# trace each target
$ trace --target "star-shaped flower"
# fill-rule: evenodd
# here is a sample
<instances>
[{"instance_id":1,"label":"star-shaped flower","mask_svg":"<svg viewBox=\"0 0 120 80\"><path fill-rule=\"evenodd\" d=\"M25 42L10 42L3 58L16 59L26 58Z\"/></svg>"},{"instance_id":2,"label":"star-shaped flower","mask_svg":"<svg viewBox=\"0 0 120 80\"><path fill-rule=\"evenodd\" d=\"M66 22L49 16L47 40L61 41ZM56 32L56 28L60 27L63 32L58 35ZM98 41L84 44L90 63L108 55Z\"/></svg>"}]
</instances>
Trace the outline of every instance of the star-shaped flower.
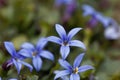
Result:
<instances>
[{"instance_id":1,"label":"star-shaped flower","mask_svg":"<svg viewBox=\"0 0 120 80\"><path fill-rule=\"evenodd\" d=\"M37 71L39 71L40 70L42 65L42 61L41 57L46 58L50 60L54 60L54 57L52 53L46 50L43 50L43 49L47 43L47 42L46 38L41 38L36 45L35 47L33 44L29 43L25 43L20 47L22 48L20 52L21 55L28 58L32 58L32 62L34 67L36 70Z\"/></svg>"},{"instance_id":2,"label":"star-shaped flower","mask_svg":"<svg viewBox=\"0 0 120 80\"><path fill-rule=\"evenodd\" d=\"M4 42L5 47L11 56L12 57L9 61L9 64L6 66L10 66L10 65L14 64L18 72L18 74L19 74L22 67L22 64L26 66L30 69L31 72L33 68L30 64L29 64L21 60L23 60L23 57L19 55L16 51L12 42Z\"/></svg>"},{"instance_id":3,"label":"star-shaped flower","mask_svg":"<svg viewBox=\"0 0 120 80\"><path fill-rule=\"evenodd\" d=\"M93 19L96 20L98 23L98 21L102 23L105 28L109 26L110 24L110 22L111 24L113 20L111 19L113 18L103 16L100 12L96 11L94 8L89 5L86 5L86 4L82 6L82 8L84 12L83 11L83 16L88 16L88 15L92 17L92 21Z\"/></svg>"},{"instance_id":4,"label":"star-shaped flower","mask_svg":"<svg viewBox=\"0 0 120 80\"><path fill-rule=\"evenodd\" d=\"M70 75L70 80L80 80L80 77L78 73L79 73L83 72L87 70L94 69L93 67L89 65L79 66L83 58L84 54L83 52L81 55L80 53L79 57L78 55L74 61L73 66L70 65L66 60L60 59L59 60L60 65L64 68L65 68L65 70L59 71L56 75L54 79L55 80L58 78L64 77L65 76Z\"/></svg>"},{"instance_id":5,"label":"star-shaped flower","mask_svg":"<svg viewBox=\"0 0 120 80\"><path fill-rule=\"evenodd\" d=\"M77 31L79 31L83 28L75 28L71 30L68 34L67 36L66 32L62 26L58 24L56 24L56 30L60 37L60 38L53 36L51 36L47 38L49 42L50 41L56 43L60 45L61 45L60 52L63 59L67 59L66 58L68 55L70 51L70 47L68 46L74 46L82 48L85 50L86 50L86 48L83 42L82 42L78 40L71 40L73 36L77 33L79 32Z\"/></svg>"}]
</instances>

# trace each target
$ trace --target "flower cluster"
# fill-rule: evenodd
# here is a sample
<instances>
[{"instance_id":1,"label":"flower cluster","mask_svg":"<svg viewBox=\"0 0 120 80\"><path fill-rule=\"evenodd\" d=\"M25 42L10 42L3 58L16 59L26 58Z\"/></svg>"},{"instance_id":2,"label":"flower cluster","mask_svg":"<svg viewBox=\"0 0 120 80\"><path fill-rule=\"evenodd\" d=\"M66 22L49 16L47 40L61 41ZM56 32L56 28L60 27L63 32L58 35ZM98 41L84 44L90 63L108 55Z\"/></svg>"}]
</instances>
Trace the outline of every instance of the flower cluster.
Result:
<instances>
[{"instance_id":1,"label":"flower cluster","mask_svg":"<svg viewBox=\"0 0 120 80\"><path fill-rule=\"evenodd\" d=\"M24 65L30 69L31 72L33 69L34 68L37 72L40 71L41 68L43 63L42 58L45 58L49 60L54 61L54 56L50 51L46 50L44 50L44 48L48 41L56 43L62 46L60 48L61 59L59 59L59 64L64 68L66 69L61 71L56 71L56 75L54 79L66 77L68 80L69 78L67 75L70 75L70 79L71 80L80 80L80 77L78 73L80 73L90 69L93 69L93 67L89 65L79 66L85 53L83 53L77 56L75 60L74 59L74 63L73 66L70 65L68 61L66 61L66 59L70 52L70 46L74 46L79 47L85 50L86 50L85 44L78 40L72 40L72 37L79 32L82 28L75 28L71 30L68 34L67 36L66 32L62 26L58 24L56 24L55 28L58 33L60 37L60 38L54 36L46 37L48 38L43 38L39 39L36 45L35 46L32 44L28 42L24 43L21 46L21 48L17 53L12 42L4 42L5 47L8 52L11 56L11 59L7 61L7 65L5 66L9 67L10 65L14 65L16 67L18 74L19 74L22 67L22 65ZM32 59L32 65L24 61L27 57L28 58Z\"/></svg>"}]
</instances>

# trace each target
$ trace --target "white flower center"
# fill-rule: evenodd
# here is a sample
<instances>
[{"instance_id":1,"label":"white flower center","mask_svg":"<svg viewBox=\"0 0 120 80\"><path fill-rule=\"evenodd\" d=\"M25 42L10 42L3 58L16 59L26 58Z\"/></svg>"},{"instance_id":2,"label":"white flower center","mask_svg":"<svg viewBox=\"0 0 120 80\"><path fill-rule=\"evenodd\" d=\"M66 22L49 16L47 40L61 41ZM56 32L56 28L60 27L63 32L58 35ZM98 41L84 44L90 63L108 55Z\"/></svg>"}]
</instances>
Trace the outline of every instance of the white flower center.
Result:
<instances>
[{"instance_id":1,"label":"white flower center","mask_svg":"<svg viewBox=\"0 0 120 80\"><path fill-rule=\"evenodd\" d=\"M78 72L78 67L76 67L73 71L73 73L77 74Z\"/></svg>"}]
</instances>

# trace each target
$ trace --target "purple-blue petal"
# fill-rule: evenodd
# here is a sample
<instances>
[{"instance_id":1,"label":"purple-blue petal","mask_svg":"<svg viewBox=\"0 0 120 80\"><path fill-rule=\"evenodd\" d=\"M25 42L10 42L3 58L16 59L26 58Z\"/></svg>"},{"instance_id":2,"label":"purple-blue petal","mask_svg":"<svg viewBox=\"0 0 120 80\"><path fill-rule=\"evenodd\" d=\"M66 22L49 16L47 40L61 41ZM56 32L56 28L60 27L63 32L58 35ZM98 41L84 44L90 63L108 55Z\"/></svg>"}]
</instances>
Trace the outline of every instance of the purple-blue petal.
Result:
<instances>
[{"instance_id":1,"label":"purple-blue petal","mask_svg":"<svg viewBox=\"0 0 120 80\"><path fill-rule=\"evenodd\" d=\"M70 80L80 80L80 78L79 74L71 74L70 76Z\"/></svg>"},{"instance_id":2,"label":"purple-blue petal","mask_svg":"<svg viewBox=\"0 0 120 80\"><path fill-rule=\"evenodd\" d=\"M71 73L72 67L66 60L60 59L59 58L59 62L62 67L69 70Z\"/></svg>"},{"instance_id":3,"label":"purple-blue petal","mask_svg":"<svg viewBox=\"0 0 120 80\"><path fill-rule=\"evenodd\" d=\"M34 69L35 67L36 71L39 71L41 69L42 65L42 61L40 57L38 56L34 56L32 62L34 66Z\"/></svg>"},{"instance_id":4,"label":"purple-blue petal","mask_svg":"<svg viewBox=\"0 0 120 80\"><path fill-rule=\"evenodd\" d=\"M55 25L56 29L56 30L60 37L64 40L66 36L66 32L64 28L62 28L64 27L58 24Z\"/></svg>"},{"instance_id":5,"label":"purple-blue petal","mask_svg":"<svg viewBox=\"0 0 120 80\"><path fill-rule=\"evenodd\" d=\"M71 46L74 46L79 47L85 50L86 50L86 47L84 43L80 41L76 40L73 40L69 42L70 47Z\"/></svg>"},{"instance_id":6,"label":"purple-blue petal","mask_svg":"<svg viewBox=\"0 0 120 80\"><path fill-rule=\"evenodd\" d=\"M74 61L73 66L75 68L79 66L82 60L84 55L86 54L82 53L79 55L78 55Z\"/></svg>"},{"instance_id":7,"label":"purple-blue petal","mask_svg":"<svg viewBox=\"0 0 120 80\"><path fill-rule=\"evenodd\" d=\"M109 26L109 25L112 20L110 17L109 17L102 16L98 18L101 23L103 24L105 28Z\"/></svg>"},{"instance_id":8,"label":"purple-blue petal","mask_svg":"<svg viewBox=\"0 0 120 80\"><path fill-rule=\"evenodd\" d=\"M4 42L5 47L11 56L15 56L16 55L16 51L12 42Z\"/></svg>"},{"instance_id":9,"label":"purple-blue petal","mask_svg":"<svg viewBox=\"0 0 120 80\"><path fill-rule=\"evenodd\" d=\"M68 40L71 40L73 36L77 34L82 28L75 28L71 30L68 34Z\"/></svg>"},{"instance_id":10,"label":"purple-blue petal","mask_svg":"<svg viewBox=\"0 0 120 80\"><path fill-rule=\"evenodd\" d=\"M24 49L22 49L17 53L25 57L33 58L32 57L32 51L30 50Z\"/></svg>"},{"instance_id":11,"label":"purple-blue petal","mask_svg":"<svg viewBox=\"0 0 120 80\"><path fill-rule=\"evenodd\" d=\"M61 55L63 59L66 59L69 54L70 50L70 47L68 46L61 46L60 51Z\"/></svg>"},{"instance_id":12,"label":"purple-blue petal","mask_svg":"<svg viewBox=\"0 0 120 80\"><path fill-rule=\"evenodd\" d=\"M78 69L79 72L83 72L87 70L93 69L95 68L89 65L83 65L85 66L80 66Z\"/></svg>"},{"instance_id":13,"label":"purple-blue petal","mask_svg":"<svg viewBox=\"0 0 120 80\"><path fill-rule=\"evenodd\" d=\"M13 62L18 72L18 74L19 74L22 67L22 64L14 59L12 59Z\"/></svg>"},{"instance_id":14,"label":"purple-blue petal","mask_svg":"<svg viewBox=\"0 0 120 80\"><path fill-rule=\"evenodd\" d=\"M48 51L44 50L39 53L40 56L48 59L53 61L54 59L54 57L52 53Z\"/></svg>"},{"instance_id":15,"label":"purple-blue petal","mask_svg":"<svg viewBox=\"0 0 120 80\"><path fill-rule=\"evenodd\" d=\"M85 4L85 5L82 6L82 8L84 11L83 16L86 16L91 15L95 13L95 9L94 11L93 7L90 6Z\"/></svg>"},{"instance_id":16,"label":"purple-blue petal","mask_svg":"<svg viewBox=\"0 0 120 80\"><path fill-rule=\"evenodd\" d=\"M27 43L23 43L21 46L21 48L26 49L33 51L35 50L35 48L33 44L26 42Z\"/></svg>"},{"instance_id":17,"label":"purple-blue petal","mask_svg":"<svg viewBox=\"0 0 120 80\"><path fill-rule=\"evenodd\" d=\"M62 44L62 40L60 38L53 36L51 36L47 38L48 41L56 43L61 45Z\"/></svg>"},{"instance_id":18,"label":"purple-blue petal","mask_svg":"<svg viewBox=\"0 0 120 80\"><path fill-rule=\"evenodd\" d=\"M20 63L21 63L30 69L31 72L33 69L33 67L29 64L23 61L20 61Z\"/></svg>"},{"instance_id":19,"label":"purple-blue petal","mask_svg":"<svg viewBox=\"0 0 120 80\"><path fill-rule=\"evenodd\" d=\"M47 43L48 42L46 38L40 38L37 43L36 46L36 48L38 51L44 48Z\"/></svg>"},{"instance_id":20,"label":"purple-blue petal","mask_svg":"<svg viewBox=\"0 0 120 80\"><path fill-rule=\"evenodd\" d=\"M56 75L54 79L55 80L58 78L65 76L71 73L67 70L61 70L63 71L59 71Z\"/></svg>"}]
</instances>

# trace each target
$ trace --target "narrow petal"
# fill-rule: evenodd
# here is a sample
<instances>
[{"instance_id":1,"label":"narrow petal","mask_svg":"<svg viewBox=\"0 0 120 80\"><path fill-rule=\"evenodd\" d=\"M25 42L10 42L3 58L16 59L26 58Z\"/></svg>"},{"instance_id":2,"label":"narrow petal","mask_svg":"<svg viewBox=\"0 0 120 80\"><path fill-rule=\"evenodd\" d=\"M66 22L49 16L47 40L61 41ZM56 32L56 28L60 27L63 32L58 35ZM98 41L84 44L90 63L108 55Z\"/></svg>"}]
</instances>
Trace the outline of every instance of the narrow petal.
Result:
<instances>
[{"instance_id":1,"label":"narrow petal","mask_svg":"<svg viewBox=\"0 0 120 80\"><path fill-rule=\"evenodd\" d=\"M64 27L58 24L55 25L56 29L56 30L60 37L63 39L66 37L66 32L64 28L62 28Z\"/></svg>"},{"instance_id":2,"label":"narrow petal","mask_svg":"<svg viewBox=\"0 0 120 80\"><path fill-rule=\"evenodd\" d=\"M52 53L48 51L44 51L46 50L43 51L38 54L43 57L53 61L54 59L54 57Z\"/></svg>"},{"instance_id":3,"label":"narrow petal","mask_svg":"<svg viewBox=\"0 0 120 80\"><path fill-rule=\"evenodd\" d=\"M80 78L79 74L71 74L70 76L70 80L80 80Z\"/></svg>"},{"instance_id":4,"label":"narrow petal","mask_svg":"<svg viewBox=\"0 0 120 80\"><path fill-rule=\"evenodd\" d=\"M61 46L60 51L61 55L63 59L66 59L70 51L70 50L69 46Z\"/></svg>"},{"instance_id":5,"label":"narrow petal","mask_svg":"<svg viewBox=\"0 0 120 80\"><path fill-rule=\"evenodd\" d=\"M61 59L59 59L59 62L62 67L69 70L70 72L72 70L72 66L65 60Z\"/></svg>"},{"instance_id":6,"label":"narrow petal","mask_svg":"<svg viewBox=\"0 0 120 80\"><path fill-rule=\"evenodd\" d=\"M12 59L15 66L18 72L18 74L19 74L22 67L22 65L19 61L18 63L15 59Z\"/></svg>"},{"instance_id":7,"label":"narrow petal","mask_svg":"<svg viewBox=\"0 0 120 80\"><path fill-rule=\"evenodd\" d=\"M62 41L60 38L53 36L51 36L47 38L48 41L56 43L61 45Z\"/></svg>"},{"instance_id":8,"label":"narrow petal","mask_svg":"<svg viewBox=\"0 0 120 80\"><path fill-rule=\"evenodd\" d=\"M84 54L83 52L82 54L78 55L74 61L73 67L75 68L79 66L83 58Z\"/></svg>"},{"instance_id":9,"label":"narrow petal","mask_svg":"<svg viewBox=\"0 0 120 80\"><path fill-rule=\"evenodd\" d=\"M71 46L74 46L79 47L85 50L86 50L86 48L83 42L77 40L73 40L69 42L70 47Z\"/></svg>"},{"instance_id":10,"label":"narrow petal","mask_svg":"<svg viewBox=\"0 0 120 80\"><path fill-rule=\"evenodd\" d=\"M26 49L22 49L17 53L25 57L33 58L32 57L32 51Z\"/></svg>"},{"instance_id":11,"label":"narrow petal","mask_svg":"<svg viewBox=\"0 0 120 80\"><path fill-rule=\"evenodd\" d=\"M33 67L29 64L25 62L21 61L19 62L21 63L30 69L31 72L33 69Z\"/></svg>"},{"instance_id":12,"label":"narrow petal","mask_svg":"<svg viewBox=\"0 0 120 80\"><path fill-rule=\"evenodd\" d=\"M33 44L27 42L23 44L22 43L21 48L26 49L28 49L34 51L35 49Z\"/></svg>"},{"instance_id":13,"label":"narrow petal","mask_svg":"<svg viewBox=\"0 0 120 80\"><path fill-rule=\"evenodd\" d=\"M90 6L85 4L85 5L82 6L82 8L84 11L83 16L86 16L91 15L96 12L93 7Z\"/></svg>"},{"instance_id":14,"label":"narrow petal","mask_svg":"<svg viewBox=\"0 0 120 80\"><path fill-rule=\"evenodd\" d=\"M34 67L36 70L37 71L39 71L40 70L42 65L42 61L40 57L38 56L33 57L33 60L32 60Z\"/></svg>"},{"instance_id":15,"label":"narrow petal","mask_svg":"<svg viewBox=\"0 0 120 80\"><path fill-rule=\"evenodd\" d=\"M82 28L75 28L71 30L68 34L68 40L71 40L73 36L77 34Z\"/></svg>"},{"instance_id":16,"label":"narrow petal","mask_svg":"<svg viewBox=\"0 0 120 80\"><path fill-rule=\"evenodd\" d=\"M38 51L44 48L47 43L48 42L46 38L40 38L37 43L36 46L36 47Z\"/></svg>"},{"instance_id":17,"label":"narrow petal","mask_svg":"<svg viewBox=\"0 0 120 80\"><path fill-rule=\"evenodd\" d=\"M56 75L54 79L55 80L58 78L65 76L71 73L67 70L62 70L64 71L59 71Z\"/></svg>"},{"instance_id":18,"label":"narrow petal","mask_svg":"<svg viewBox=\"0 0 120 80\"><path fill-rule=\"evenodd\" d=\"M12 42L4 42L5 47L11 56L15 56L16 52L16 51Z\"/></svg>"},{"instance_id":19,"label":"narrow petal","mask_svg":"<svg viewBox=\"0 0 120 80\"><path fill-rule=\"evenodd\" d=\"M78 71L81 72L83 72L90 69L94 69L95 68L89 65L85 65L80 67L79 67Z\"/></svg>"}]
</instances>

